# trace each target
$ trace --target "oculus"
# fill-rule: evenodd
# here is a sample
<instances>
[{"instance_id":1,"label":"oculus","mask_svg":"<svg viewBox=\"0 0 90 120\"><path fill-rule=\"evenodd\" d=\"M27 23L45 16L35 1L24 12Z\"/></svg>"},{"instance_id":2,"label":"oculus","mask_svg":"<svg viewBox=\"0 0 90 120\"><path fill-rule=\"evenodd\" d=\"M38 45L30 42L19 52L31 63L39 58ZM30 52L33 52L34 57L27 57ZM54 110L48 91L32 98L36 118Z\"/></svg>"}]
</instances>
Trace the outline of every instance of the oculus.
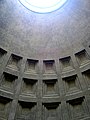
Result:
<instances>
[{"instance_id":1,"label":"oculus","mask_svg":"<svg viewBox=\"0 0 90 120\"><path fill-rule=\"evenodd\" d=\"M32 11L40 13L46 13L54 11L58 9L62 6L64 5L67 0L19 0L25 7Z\"/></svg>"}]
</instances>

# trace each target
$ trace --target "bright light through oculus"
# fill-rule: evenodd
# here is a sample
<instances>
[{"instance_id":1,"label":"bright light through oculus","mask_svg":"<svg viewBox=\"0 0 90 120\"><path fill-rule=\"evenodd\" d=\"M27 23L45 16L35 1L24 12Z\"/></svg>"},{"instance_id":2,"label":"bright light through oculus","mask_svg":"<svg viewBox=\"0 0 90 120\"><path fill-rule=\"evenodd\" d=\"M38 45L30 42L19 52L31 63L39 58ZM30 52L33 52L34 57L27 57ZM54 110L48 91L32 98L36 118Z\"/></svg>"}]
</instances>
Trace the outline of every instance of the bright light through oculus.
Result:
<instances>
[{"instance_id":1,"label":"bright light through oculus","mask_svg":"<svg viewBox=\"0 0 90 120\"><path fill-rule=\"evenodd\" d=\"M26 7L31 10L35 12L44 13L51 12L60 8L67 0L20 0L21 3Z\"/></svg>"}]
</instances>

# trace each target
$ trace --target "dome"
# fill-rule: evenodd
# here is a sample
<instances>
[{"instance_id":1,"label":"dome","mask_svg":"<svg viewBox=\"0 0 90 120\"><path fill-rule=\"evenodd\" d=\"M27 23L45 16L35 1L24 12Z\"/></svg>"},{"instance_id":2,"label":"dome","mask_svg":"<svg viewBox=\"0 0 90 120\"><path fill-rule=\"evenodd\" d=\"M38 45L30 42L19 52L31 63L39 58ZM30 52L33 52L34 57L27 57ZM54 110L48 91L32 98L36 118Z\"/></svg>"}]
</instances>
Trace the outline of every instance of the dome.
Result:
<instances>
[{"instance_id":1,"label":"dome","mask_svg":"<svg viewBox=\"0 0 90 120\"><path fill-rule=\"evenodd\" d=\"M0 0L0 61L0 119L3 120L64 120L90 120L90 59L90 0L67 0L63 6L58 9L48 13L48 12L44 14L38 11L34 12L31 8L30 10L23 6L19 0Z\"/></svg>"}]
</instances>

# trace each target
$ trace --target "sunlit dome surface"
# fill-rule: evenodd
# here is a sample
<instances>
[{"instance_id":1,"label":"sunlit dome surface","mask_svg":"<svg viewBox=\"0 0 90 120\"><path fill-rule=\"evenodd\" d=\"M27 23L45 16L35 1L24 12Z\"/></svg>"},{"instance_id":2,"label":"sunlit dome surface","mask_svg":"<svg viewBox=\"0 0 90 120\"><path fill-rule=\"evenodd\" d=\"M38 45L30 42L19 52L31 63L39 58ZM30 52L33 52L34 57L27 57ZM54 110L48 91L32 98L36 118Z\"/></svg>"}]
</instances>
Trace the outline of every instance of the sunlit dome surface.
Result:
<instances>
[{"instance_id":1,"label":"sunlit dome surface","mask_svg":"<svg viewBox=\"0 0 90 120\"><path fill-rule=\"evenodd\" d=\"M20 0L21 3L27 8L35 12L44 13L51 12L60 8L67 0Z\"/></svg>"}]
</instances>

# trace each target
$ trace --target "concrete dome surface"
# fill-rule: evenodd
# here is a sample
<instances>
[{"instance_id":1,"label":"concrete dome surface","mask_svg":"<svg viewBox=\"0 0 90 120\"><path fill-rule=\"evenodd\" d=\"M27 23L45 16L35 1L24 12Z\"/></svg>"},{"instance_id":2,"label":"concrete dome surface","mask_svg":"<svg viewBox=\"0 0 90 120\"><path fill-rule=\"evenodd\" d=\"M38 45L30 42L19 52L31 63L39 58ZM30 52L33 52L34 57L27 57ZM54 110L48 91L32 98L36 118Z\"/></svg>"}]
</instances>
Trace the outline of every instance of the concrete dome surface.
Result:
<instances>
[{"instance_id":1,"label":"concrete dome surface","mask_svg":"<svg viewBox=\"0 0 90 120\"><path fill-rule=\"evenodd\" d=\"M0 120L90 120L90 0L69 0L59 9L50 13L40 14L42 13L36 13L27 9L17 0L0 0Z\"/></svg>"}]
</instances>

